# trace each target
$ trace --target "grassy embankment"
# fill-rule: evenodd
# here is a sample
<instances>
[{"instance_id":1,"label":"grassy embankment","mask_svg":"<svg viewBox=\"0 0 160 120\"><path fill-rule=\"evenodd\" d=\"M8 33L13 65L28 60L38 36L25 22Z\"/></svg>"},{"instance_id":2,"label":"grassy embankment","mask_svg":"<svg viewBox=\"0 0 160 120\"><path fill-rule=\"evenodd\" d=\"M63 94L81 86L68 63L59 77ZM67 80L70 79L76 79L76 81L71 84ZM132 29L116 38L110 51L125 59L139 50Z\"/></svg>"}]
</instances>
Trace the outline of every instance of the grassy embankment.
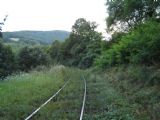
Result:
<instances>
[{"instance_id":1,"label":"grassy embankment","mask_svg":"<svg viewBox=\"0 0 160 120\"><path fill-rule=\"evenodd\" d=\"M82 104L84 89L84 83L82 77L83 71L76 69L66 68L62 66L57 66L59 67L54 67L50 69L45 69L41 71L33 71L27 74L27 73L22 74L8 77L3 81L1 81L0 86L0 119L4 120L17 119L17 120L26 118L29 114L30 114L38 107L46 101L50 97L59 90L68 78L70 78L70 80L65 88L61 91L59 95L37 113L37 114L32 118L37 120L52 119L50 120L56 119L60 120L69 119L74 120L79 118L81 108Z\"/></svg>"},{"instance_id":2,"label":"grassy embankment","mask_svg":"<svg viewBox=\"0 0 160 120\"><path fill-rule=\"evenodd\" d=\"M97 97L98 99L103 101L105 100L106 101L102 103L106 103L104 108L102 104L101 106L106 110L102 110L104 114L103 115L97 118L99 119L112 120L110 119L137 120L159 120L160 118L160 87L160 71L159 67L155 67L135 66L120 66L116 67L108 68L108 69L101 72L101 78L97 81L102 81L102 86L105 82L105 87L98 87L104 89L103 90L104 94L100 93L101 97ZM99 114L95 115L95 118L100 115ZM92 87L92 88L96 89L97 87Z\"/></svg>"},{"instance_id":3,"label":"grassy embankment","mask_svg":"<svg viewBox=\"0 0 160 120\"><path fill-rule=\"evenodd\" d=\"M139 67L137 66L124 67L115 67L99 72L92 72L60 67L53 68L49 70L45 70L38 72L32 72L28 74L24 74L17 76L10 77L4 81L0 83L0 119L6 120L15 119L24 119L28 115L36 108L40 105L50 96L58 90L63 84L65 80L66 76L70 76L70 81L66 87L62 90L60 94L47 105L36 114L33 119L38 120L43 120L45 119L50 120L54 119L61 120L75 120L79 118L83 97L84 88L82 76L81 75L85 73L87 84L87 95L85 108L84 115L84 120L125 120L159 120L160 103L159 82L159 70L156 68Z\"/></svg>"},{"instance_id":4,"label":"grassy embankment","mask_svg":"<svg viewBox=\"0 0 160 120\"><path fill-rule=\"evenodd\" d=\"M47 69L39 72L35 71L33 71L30 73L24 73L19 75L11 76L0 82L0 119L6 120L17 119L23 119L29 114L36 108L41 104L49 97L59 89L64 83L66 77L65 70L63 67L54 67L48 70Z\"/></svg>"},{"instance_id":5,"label":"grassy embankment","mask_svg":"<svg viewBox=\"0 0 160 120\"><path fill-rule=\"evenodd\" d=\"M87 80L88 85L87 90L87 98L85 111L84 120L134 120L135 117L134 112L134 108L132 108L132 104L131 106L128 101L122 96L122 94L113 87L112 86L109 82L108 79L104 77L104 74L99 74L90 74L89 78Z\"/></svg>"}]
</instances>

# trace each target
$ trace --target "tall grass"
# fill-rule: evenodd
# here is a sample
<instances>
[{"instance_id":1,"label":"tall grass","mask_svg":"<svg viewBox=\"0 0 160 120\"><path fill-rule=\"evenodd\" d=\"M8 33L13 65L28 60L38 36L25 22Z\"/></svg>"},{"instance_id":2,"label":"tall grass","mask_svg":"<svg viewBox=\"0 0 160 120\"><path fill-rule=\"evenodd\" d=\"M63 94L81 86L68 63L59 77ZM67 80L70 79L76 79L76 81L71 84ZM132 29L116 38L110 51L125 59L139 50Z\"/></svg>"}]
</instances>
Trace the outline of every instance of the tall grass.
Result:
<instances>
[{"instance_id":1,"label":"tall grass","mask_svg":"<svg viewBox=\"0 0 160 120\"><path fill-rule=\"evenodd\" d=\"M58 90L59 90L66 80L70 78L70 80L66 87L60 92L60 94L38 112L32 119L35 120L74 120L79 119L80 112L82 104L84 89L84 85L82 77L82 74L84 74L86 78L87 84L87 92L86 103L84 113L84 119L87 120L139 120L159 120L160 103L159 84L155 84L156 82L153 84L149 84L151 80L158 81L159 79L159 70L155 68L147 68L140 66L122 66L111 68L99 73L94 71L87 71L71 68L67 68L63 66L54 66L56 67L46 68L40 67L36 69L29 73L22 73L18 75L11 76L0 82L0 119L5 120L10 120L14 119L18 120L23 119L27 116L43 103Z\"/></svg>"},{"instance_id":2,"label":"tall grass","mask_svg":"<svg viewBox=\"0 0 160 120\"><path fill-rule=\"evenodd\" d=\"M135 118L134 114L134 110L133 106L129 104L129 103L120 93L120 92L115 89L110 84L106 78L99 74L90 74L90 75L87 80L88 85L87 90L87 95L85 113L84 119L87 120L134 120Z\"/></svg>"},{"instance_id":3,"label":"tall grass","mask_svg":"<svg viewBox=\"0 0 160 120\"><path fill-rule=\"evenodd\" d=\"M0 82L0 119L7 120L19 119L23 119L29 114L36 108L46 100L61 87L64 83L66 75L66 71L64 67L62 66L55 66L57 67L52 67L52 68L37 72L38 71L33 71L29 73L24 73L17 75L11 76Z\"/></svg>"},{"instance_id":4,"label":"tall grass","mask_svg":"<svg viewBox=\"0 0 160 120\"><path fill-rule=\"evenodd\" d=\"M67 85L57 97L48 104L36 115L35 115L33 119L36 120L71 120L75 120L79 119L80 113L80 112L82 105L84 89L84 85L82 77L82 74L84 74L84 72L80 70L75 69L71 68L73 69L66 69L68 70L67 73L70 79L69 83Z\"/></svg>"},{"instance_id":5,"label":"tall grass","mask_svg":"<svg viewBox=\"0 0 160 120\"><path fill-rule=\"evenodd\" d=\"M160 113L160 92L159 94L160 86L160 73L159 69L154 67L136 66L121 66L117 67L113 67L107 70L106 71L104 75L107 80L111 85L114 88L122 94L129 102L131 106L135 106L136 107L135 114L136 112L135 116L140 120L159 120L160 118L159 111Z\"/></svg>"}]
</instances>

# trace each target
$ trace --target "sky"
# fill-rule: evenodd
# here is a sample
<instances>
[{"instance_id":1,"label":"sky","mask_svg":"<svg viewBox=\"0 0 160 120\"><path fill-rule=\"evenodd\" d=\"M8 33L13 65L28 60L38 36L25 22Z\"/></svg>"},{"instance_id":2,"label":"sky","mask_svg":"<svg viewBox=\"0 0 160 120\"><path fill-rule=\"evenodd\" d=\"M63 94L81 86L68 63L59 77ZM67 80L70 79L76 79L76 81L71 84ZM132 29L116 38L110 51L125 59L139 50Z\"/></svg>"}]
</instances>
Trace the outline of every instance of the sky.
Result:
<instances>
[{"instance_id":1,"label":"sky","mask_svg":"<svg viewBox=\"0 0 160 120\"><path fill-rule=\"evenodd\" d=\"M78 18L84 18L88 21L94 21L99 25L97 30L100 32L105 33L106 24L105 23L105 19L107 16L106 8L105 4L106 0L0 0L1 5L0 10L0 23L6 14L7 16L8 14L8 19L3 27L3 31L9 31L30 30L44 30L42 31L51 30L62 30L71 31L72 26Z\"/></svg>"}]
</instances>

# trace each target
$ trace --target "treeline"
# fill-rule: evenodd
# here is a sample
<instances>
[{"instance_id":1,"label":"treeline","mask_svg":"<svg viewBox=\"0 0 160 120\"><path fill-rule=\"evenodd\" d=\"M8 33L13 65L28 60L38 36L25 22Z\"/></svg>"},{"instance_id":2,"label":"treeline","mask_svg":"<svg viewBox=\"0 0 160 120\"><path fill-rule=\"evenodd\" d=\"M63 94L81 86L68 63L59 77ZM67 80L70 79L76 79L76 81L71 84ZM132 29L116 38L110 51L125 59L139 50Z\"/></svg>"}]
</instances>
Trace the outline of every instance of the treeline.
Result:
<instances>
[{"instance_id":1,"label":"treeline","mask_svg":"<svg viewBox=\"0 0 160 120\"><path fill-rule=\"evenodd\" d=\"M9 46L5 46L2 44L2 40L0 38L0 78L5 77L7 75L8 75L14 71L14 55L11 48Z\"/></svg>"},{"instance_id":2,"label":"treeline","mask_svg":"<svg viewBox=\"0 0 160 120\"><path fill-rule=\"evenodd\" d=\"M18 53L14 53L11 48L12 47L3 44L3 40L0 40L0 78L2 79L7 76L13 73L23 71L27 72L32 69L40 65L45 65L49 64L49 57L45 51L41 48L35 47L36 48L29 47L25 47L21 49Z\"/></svg>"},{"instance_id":3,"label":"treeline","mask_svg":"<svg viewBox=\"0 0 160 120\"><path fill-rule=\"evenodd\" d=\"M3 45L3 40L1 40L1 42L2 50L0 51L1 55L0 57L3 61L0 64L1 73L0 77L4 77L10 74L14 71L15 72L23 71L27 72L36 67L42 65L62 64L68 66L72 66L82 68L88 68L92 66L94 62L95 59L101 54L102 50L103 47L105 43L102 39L102 34L96 31L97 26L95 22L90 22L84 19L85 18L81 18L77 20L76 21L72 28L72 31L69 37L63 42L58 41L54 41L51 46L35 47L25 47L21 49L16 53L13 53L11 48L9 46Z\"/></svg>"},{"instance_id":4,"label":"treeline","mask_svg":"<svg viewBox=\"0 0 160 120\"><path fill-rule=\"evenodd\" d=\"M159 32L160 28L160 1L156 0L142 0L138 1L132 0L107 0L107 3L109 16L106 21L107 21L108 31L113 32L112 40L108 42L111 43L107 49L103 51L102 55L96 61L96 65L101 67L104 68L111 66L119 65L124 64L134 64L151 66L152 65L159 65L160 61L160 36Z\"/></svg>"},{"instance_id":5,"label":"treeline","mask_svg":"<svg viewBox=\"0 0 160 120\"><path fill-rule=\"evenodd\" d=\"M60 30L55 30L53 31L23 31L7 32L3 32L3 39L8 42L12 41L9 39L12 38L17 38L20 40L18 41L30 42L42 44L50 44L54 41L57 40L64 41L66 37L67 38L69 36L69 32Z\"/></svg>"},{"instance_id":6,"label":"treeline","mask_svg":"<svg viewBox=\"0 0 160 120\"><path fill-rule=\"evenodd\" d=\"M13 54L11 48L4 46L1 42L0 59L0 70L1 76L5 76L14 71L28 71L40 65L62 64L64 65L78 67L83 69L88 68L94 66L102 68L112 67L112 66L133 64L136 65L154 66L160 65L160 33L159 35L160 27L160 2L151 0L140 1L130 0L107 0L107 7L109 15L106 21L107 25L108 32L112 33L112 39L108 41L103 40L102 34L96 31L97 23L88 21L83 18L78 19L72 27L72 31L67 39L63 42L57 41L53 42L51 46L39 48L30 48L26 47L21 49L16 55Z\"/></svg>"},{"instance_id":7,"label":"treeline","mask_svg":"<svg viewBox=\"0 0 160 120\"><path fill-rule=\"evenodd\" d=\"M87 21L83 18L79 18L75 23L72 28L72 31L68 39L65 40L65 42L61 42L57 41L54 42L49 49L49 53L53 61L55 62L69 66L72 66L82 68L88 68L92 66L94 62L95 58L97 58L101 53L103 44L105 44L102 40L102 34L94 30L97 28L97 27L96 23Z\"/></svg>"},{"instance_id":8,"label":"treeline","mask_svg":"<svg viewBox=\"0 0 160 120\"><path fill-rule=\"evenodd\" d=\"M104 68L117 65L125 64L134 64L150 66L153 65L160 65L160 33L159 35L160 27L160 23L154 20L150 20L137 26L133 29L128 32L130 33L122 34L121 33L121 37L116 38L117 40L118 41L114 41L111 46L102 53L101 57L96 60L96 65L100 66L100 67Z\"/></svg>"}]
</instances>

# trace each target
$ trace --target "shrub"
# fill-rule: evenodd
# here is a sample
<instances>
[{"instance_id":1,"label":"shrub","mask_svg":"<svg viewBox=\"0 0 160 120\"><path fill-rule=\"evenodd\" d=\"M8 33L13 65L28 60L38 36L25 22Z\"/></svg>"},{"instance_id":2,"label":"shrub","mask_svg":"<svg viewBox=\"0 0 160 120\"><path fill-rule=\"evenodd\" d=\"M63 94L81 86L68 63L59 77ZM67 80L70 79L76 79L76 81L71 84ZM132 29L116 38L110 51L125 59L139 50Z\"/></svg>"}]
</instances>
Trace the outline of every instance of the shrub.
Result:
<instances>
[{"instance_id":1,"label":"shrub","mask_svg":"<svg viewBox=\"0 0 160 120\"><path fill-rule=\"evenodd\" d=\"M101 57L97 59L95 63L99 66L102 67L111 66L119 64L129 64L127 63L135 64L139 64L152 65L159 64L160 58L160 33L159 35L160 27L160 23L159 23L155 21L149 21L140 25L124 36L123 36L119 42L112 45L109 50L104 51Z\"/></svg>"},{"instance_id":2,"label":"shrub","mask_svg":"<svg viewBox=\"0 0 160 120\"><path fill-rule=\"evenodd\" d=\"M40 65L47 65L49 62L49 58L47 54L39 48L31 48L25 47L21 49L18 55L17 59L18 65L20 69L20 70L25 71L27 71Z\"/></svg>"},{"instance_id":3,"label":"shrub","mask_svg":"<svg viewBox=\"0 0 160 120\"><path fill-rule=\"evenodd\" d=\"M14 55L11 48L8 46L4 46L0 41L0 78L2 78L6 76L7 76L7 75L12 73L14 69Z\"/></svg>"}]
</instances>

